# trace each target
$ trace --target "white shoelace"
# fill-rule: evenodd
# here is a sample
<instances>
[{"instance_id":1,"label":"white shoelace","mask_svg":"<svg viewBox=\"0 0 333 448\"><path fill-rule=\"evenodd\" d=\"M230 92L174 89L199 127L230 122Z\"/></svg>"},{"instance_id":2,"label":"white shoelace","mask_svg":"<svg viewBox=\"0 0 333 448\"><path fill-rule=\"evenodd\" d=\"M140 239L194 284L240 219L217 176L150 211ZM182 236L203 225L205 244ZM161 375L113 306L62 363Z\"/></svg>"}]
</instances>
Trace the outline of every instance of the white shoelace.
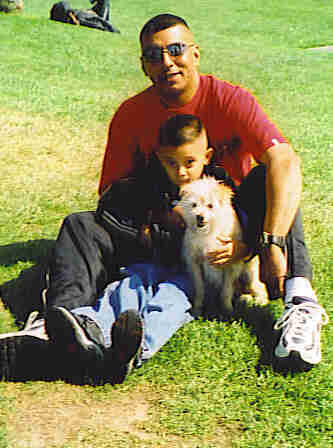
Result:
<instances>
[{"instance_id":1,"label":"white shoelace","mask_svg":"<svg viewBox=\"0 0 333 448\"><path fill-rule=\"evenodd\" d=\"M320 323L323 325L327 324L329 319L324 309L319 304L313 303L305 302L297 305L293 305L288 309L284 313L274 326L274 330L278 330L290 324L291 324L289 330L291 333L291 337L305 340L311 333L314 324Z\"/></svg>"}]
</instances>

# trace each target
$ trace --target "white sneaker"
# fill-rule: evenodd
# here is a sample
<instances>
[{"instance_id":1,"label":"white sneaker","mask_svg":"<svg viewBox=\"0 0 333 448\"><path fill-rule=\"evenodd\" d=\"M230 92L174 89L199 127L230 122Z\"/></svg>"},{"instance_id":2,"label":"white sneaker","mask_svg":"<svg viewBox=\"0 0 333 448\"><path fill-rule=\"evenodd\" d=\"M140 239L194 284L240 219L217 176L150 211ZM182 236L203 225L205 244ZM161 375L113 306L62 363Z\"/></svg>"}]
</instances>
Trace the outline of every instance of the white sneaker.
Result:
<instances>
[{"instance_id":1,"label":"white sneaker","mask_svg":"<svg viewBox=\"0 0 333 448\"><path fill-rule=\"evenodd\" d=\"M28 336L32 336L41 339L47 340L49 339L45 329L45 322L44 318L38 318L40 313L37 311L32 311L29 315L24 327L22 330L16 331L9 333L0 334L0 339L11 338L15 337Z\"/></svg>"},{"instance_id":2,"label":"white sneaker","mask_svg":"<svg viewBox=\"0 0 333 448\"><path fill-rule=\"evenodd\" d=\"M45 329L45 319L41 317L41 313L38 311L32 311L29 315L22 330L12 332L8 333L0 334L0 339L4 339L9 338L25 336L32 336L40 339L47 340L49 339ZM43 311L45 308L46 300L45 295L47 290L43 290L41 299L42 301Z\"/></svg>"},{"instance_id":3,"label":"white sneaker","mask_svg":"<svg viewBox=\"0 0 333 448\"><path fill-rule=\"evenodd\" d=\"M282 334L279 342L275 349L275 356L282 358L288 357L292 352L296 352L306 362L310 364L316 364L320 362L321 358L321 353L320 334L322 325L328 324L328 317L325 311L318 303L310 301L301 301L302 298L294 297L292 302L286 306L285 310L280 319L275 323L274 328L276 330L282 329Z\"/></svg>"}]
</instances>

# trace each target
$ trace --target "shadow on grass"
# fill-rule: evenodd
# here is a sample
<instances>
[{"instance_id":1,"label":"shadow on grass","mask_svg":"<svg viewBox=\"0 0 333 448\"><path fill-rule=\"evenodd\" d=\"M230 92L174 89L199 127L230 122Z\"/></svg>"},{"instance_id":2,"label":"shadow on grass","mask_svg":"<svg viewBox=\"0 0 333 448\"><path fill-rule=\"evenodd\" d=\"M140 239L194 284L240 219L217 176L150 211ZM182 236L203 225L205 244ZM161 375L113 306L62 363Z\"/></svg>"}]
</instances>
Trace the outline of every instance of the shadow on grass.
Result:
<instances>
[{"instance_id":1,"label":"shadow on grass","mask_svg":"<svg viewBox=\"0 0 333 448\"><path fill-rule=\"evenodd\" d=\"M29 261L35 263L39 263L43 261L48 255L50 251L54 246L54 240L40 239L42 240L31 240L24 242L13 243L13 244L2 246L0 248L0 265L7 266L15 265L18 261L25 262Z\"/></svg>"},{"instance_id":2,"label":"shadow on grass","mask_svg":"<svg viewBox=\"0 0 333 448\"><path fill-rule=\"evenodd\" d=\"M54 245L54 240L34 240L0 247L0 265L7 267L13 266L19 262L31 262L35 264L32 267L22 270L18 277L0 285L0 297L5 307L9 309L14 316L17 322L24 322L29 313L34 310L40 310L41 306L41 291L46 287L45 282L45 272L48 261L49 255Z\"/></svg>"},{"instance_id":3,"label":"shadow on grass","mask_svg":"<svg viewBox=\"0 0 333 448\"><path fill-rule=\"evenodd\" d=\"M274 356L274 350L279 341L282 332L274 330L274 324L276 320L268 306L264 307L255 305L249 306L245 302L241 302L237 306L234 319L243 321L250 330L252 334L256 336L258 346L259 346L261 353L257 366L257 373L259 374L268 367L271 366L274 372L280 373L285 376L289 374L296 374L310 370L313 367L309 364L304 362L297 356L292 356L286 359L280 359Z\"/></svg>"}]
</instances>

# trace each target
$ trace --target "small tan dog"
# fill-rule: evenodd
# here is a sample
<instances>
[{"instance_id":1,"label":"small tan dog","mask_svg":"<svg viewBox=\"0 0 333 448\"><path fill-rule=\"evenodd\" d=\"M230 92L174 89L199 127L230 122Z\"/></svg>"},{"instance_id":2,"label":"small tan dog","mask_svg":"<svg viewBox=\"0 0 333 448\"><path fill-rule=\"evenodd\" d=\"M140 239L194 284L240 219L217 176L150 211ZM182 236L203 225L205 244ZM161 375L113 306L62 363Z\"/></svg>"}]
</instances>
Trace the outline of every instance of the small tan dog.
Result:
<instances>
[{"instance_id":1,"label":"small tan dog","mask_svg":"<svg viewBox=\"0 0 333 448\"><path fill-rule=\"evenodd\" d=\"M247 264L241 260L231 264L216 267L209 263L206 256L209 252L217 250L219 246L218 237L227 237L237 240L243 240L243 232L236 213L232 205L233 192L231 188L211 177L206 176L183 186L180 193L181 198L176 208L184 218L186 225L183 246L183 258L188 271L192 277L194 287L193 312L196 316L202 314L205 296L209 290L218 292L221 317L229 317L233 310L233 298L246 294L251 295L258 304L267 304L267 296L266 287L259 280L259 261L257 256Z\"/></svg>"}]
</instances>

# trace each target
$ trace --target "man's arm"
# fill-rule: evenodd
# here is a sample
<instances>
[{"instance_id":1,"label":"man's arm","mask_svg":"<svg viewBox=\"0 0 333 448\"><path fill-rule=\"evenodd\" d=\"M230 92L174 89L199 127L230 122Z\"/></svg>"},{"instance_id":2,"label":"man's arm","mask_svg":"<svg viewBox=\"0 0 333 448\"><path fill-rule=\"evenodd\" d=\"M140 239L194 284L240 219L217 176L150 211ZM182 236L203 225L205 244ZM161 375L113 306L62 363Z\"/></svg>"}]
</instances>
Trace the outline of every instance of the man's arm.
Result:
<instances>
[{"instance_id":1,"label":"man's arm","mask_svg":"<svg viewBox=\"0 0 333 448\"><path fill-rule=\"evenodd\" d=\"M109 125L107 139L98 189L98 193L101 195L115 182L119 180L133 175L133 171L139 161L140 151L138 137L140 130L137 125L137 123L133 118L133 110L128 101L120 105L115 113Z\"/></svg>"},{"instance_id":2,"label":"man's arm","mask_svg":"<svg viewBox=\"0 0 333 448\"><path fill-rule=\"evenodd\" d=\"M262 155L261 160L266 166L266 211L263 230L268 233L276 235L286 236L289 231L300 203L302 187L302 180L300 159L293 150L290 145L284 143L275 145L270 148ZM275 245L271 245L260 253L260 278L266 285L271 298L278 298L284 295L284 283L287 272L287 259L286 255L281 248Z\"/></svg>"},{"instance_id":3,"label":"man's arm","mask_svg":"<svg viewBox=\"0 0 333 448\"><path fill-rule=\"evenodd\" d=\"M300 160L289 144L281 143L271 147L261 156L260 161L266 165L266 214L264 222L264 231L270 233L277 235L285 236L288 232L291 226L300 202L302 183L302 179L300 165ZM266 282L273 278L279 278L280 284L286 273L286 259L281 249L277 246L271 245L263 255L265 258L264 263L266 270L261 274L262 280ZM244 243L236 241L220 239L221 247L220 251L209 254L210 262L217 265L221 264L230 263L249 255L248 249Z\"/></svg>"},{"instance_id":4,"label":"man's arm","mask_svg":"<svg viewBox=\"0 0 333 448\"><path fill-rule=\"evenodd\" d=\"M300 159L289 144L281 143L271 147L261 156L260 161L266 165L266 212L263 231L277 235L286 236L291 226L300 203L302 187L302 179Z\"/></svg>"}]
</instances>

